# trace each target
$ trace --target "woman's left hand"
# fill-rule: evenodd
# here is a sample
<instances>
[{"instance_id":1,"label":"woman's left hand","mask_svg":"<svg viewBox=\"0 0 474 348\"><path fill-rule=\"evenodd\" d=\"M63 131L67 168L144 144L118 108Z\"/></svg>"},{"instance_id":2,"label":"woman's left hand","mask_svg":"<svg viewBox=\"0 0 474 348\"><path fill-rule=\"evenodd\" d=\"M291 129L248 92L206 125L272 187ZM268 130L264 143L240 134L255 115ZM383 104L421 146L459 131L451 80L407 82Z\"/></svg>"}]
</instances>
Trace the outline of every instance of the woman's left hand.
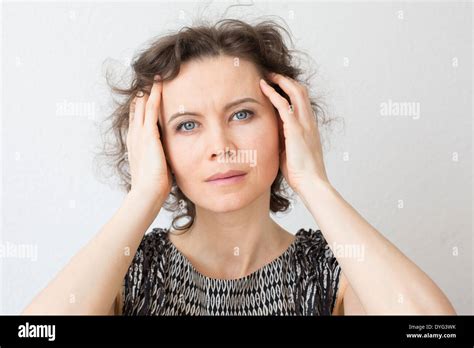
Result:
<instances>
[{"instance_id":1,"label":"woman's left hand","mask_svg":"<svg viewBox=\"0 0 474 348\"><path fill-rule=\"evenodd\" d=\"M290 97L292 108L284 97L262 79L260 81L260 85L263 92L270 100L278 111L282 124L284 139L284 146L283 150L280 154L280 168L287 182L294 191L299 194L304 193L306 187L322 182L329 184L324 164L321 144L317 121L315 114L310 103L307 88L298 82L290 78L280 74L272 73L269 77L270 81L277 84Z\"/></svg>"}]
</instances>

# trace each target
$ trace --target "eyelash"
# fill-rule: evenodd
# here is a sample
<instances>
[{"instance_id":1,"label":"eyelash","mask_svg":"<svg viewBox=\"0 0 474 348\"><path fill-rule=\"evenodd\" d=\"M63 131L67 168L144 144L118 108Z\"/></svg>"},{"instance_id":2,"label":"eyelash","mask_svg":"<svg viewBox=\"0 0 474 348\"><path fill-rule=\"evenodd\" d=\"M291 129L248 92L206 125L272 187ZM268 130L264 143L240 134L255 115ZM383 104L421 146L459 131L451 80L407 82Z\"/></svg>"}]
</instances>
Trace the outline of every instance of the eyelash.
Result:
<instances>
[{"instance_id":1,"label":"eyelash","mask_svg":"<svg viewBox=\"0 0 474 348\"><path fill-rule=\"evenodd\" d=\"M232 116L233 117L237 114L242 112L246 112L248 115L249 116L245 119L241 119L241 121L245 121L250 119L256 114L252 111L247 109L243 109L234 113ZM192 120L187 120L178 124L175 128L175 129L177 132L181 132L181 131L181 127L185 124L191 122L196 122ZM187 133L189 133L193 131L195 129L187 131L182 131L182 132Z\"/></svg>"}]
</instances>

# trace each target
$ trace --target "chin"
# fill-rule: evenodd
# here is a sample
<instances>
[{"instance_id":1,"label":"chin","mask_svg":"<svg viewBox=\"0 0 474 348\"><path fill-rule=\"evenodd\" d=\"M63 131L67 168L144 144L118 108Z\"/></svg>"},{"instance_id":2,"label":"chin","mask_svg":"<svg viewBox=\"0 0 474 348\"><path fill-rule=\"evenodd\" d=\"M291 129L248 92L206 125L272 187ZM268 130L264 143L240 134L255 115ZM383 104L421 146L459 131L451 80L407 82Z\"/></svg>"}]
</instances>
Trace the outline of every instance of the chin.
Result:
<instances>
[{"instance_id":1,"label":"chin","mask_svg":"<svg viewBox=\"0 0 474 348\"><path fill-rule=\"evenodd\" d=\"M219 193L215 192L206 196L206 201L201 204L197 201L196 203L203 208L216 213L224 213L234 211L241 209L251 203L255 199L254 195L250 196L246 194L242 191L238 192L226 193Z\"/></svg>"}]
</instances>

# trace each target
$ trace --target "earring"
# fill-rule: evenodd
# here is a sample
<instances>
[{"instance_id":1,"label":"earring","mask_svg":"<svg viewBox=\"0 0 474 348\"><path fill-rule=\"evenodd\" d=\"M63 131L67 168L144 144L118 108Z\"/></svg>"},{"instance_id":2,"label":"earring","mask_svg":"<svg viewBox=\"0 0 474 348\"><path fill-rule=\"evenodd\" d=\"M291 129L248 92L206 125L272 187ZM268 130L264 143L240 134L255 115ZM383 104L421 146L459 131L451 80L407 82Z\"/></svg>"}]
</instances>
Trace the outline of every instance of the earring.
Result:
<instances>
[{"instance_id":1,"label":"earring","mask_svg":"<svg viewBox=\"0 0 474 348\"><path fill-rule=\"evenodd\" d=\"M179 201L179 207L182 213L182 214L186 215L188 213L187 208L187 202L185 200L181 199Z\"/></svg>"},{"instance_id":2,"label":"earring","mask_svg":"<svg viewBox=\"0 0 474 348\"><path fill-rule=\"evenodd\" d=\"M179 210L180 210L178 215L177 213L177 217L172 221L172 226L175 231L171 233L177 235L184 233L190 226L192 222L192 217L188 214L187 203L184 199L180 199L178 203ZM180 226L179 227L177 223L181 220L185 221L184 225Z\"/></svg>"}]
</instances>

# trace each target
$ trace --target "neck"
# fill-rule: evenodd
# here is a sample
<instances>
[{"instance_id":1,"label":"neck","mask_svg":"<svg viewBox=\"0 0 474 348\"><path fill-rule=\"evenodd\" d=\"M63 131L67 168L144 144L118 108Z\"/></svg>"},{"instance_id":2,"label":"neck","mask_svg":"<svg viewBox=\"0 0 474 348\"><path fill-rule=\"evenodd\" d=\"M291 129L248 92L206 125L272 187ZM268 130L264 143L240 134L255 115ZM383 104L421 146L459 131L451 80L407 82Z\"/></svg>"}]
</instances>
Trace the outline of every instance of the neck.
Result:
<instances>
[{"instance_id":1,"label":"neck","mask_svg":"<svg viewBox=\"0 0 474 348\"><path fill-rule=\"evenodd\" d=\"M287 233L270 218L269 211L270 193L268 192L243 208L235 211L225 212L215 212L196 206L196 216L192 227L182 235L178 237L184 253L198 271L213 278L230 279L239 278L251 273L277 257L284 252L292 240L291 235Z\"/></svg>"}]
</instances>

